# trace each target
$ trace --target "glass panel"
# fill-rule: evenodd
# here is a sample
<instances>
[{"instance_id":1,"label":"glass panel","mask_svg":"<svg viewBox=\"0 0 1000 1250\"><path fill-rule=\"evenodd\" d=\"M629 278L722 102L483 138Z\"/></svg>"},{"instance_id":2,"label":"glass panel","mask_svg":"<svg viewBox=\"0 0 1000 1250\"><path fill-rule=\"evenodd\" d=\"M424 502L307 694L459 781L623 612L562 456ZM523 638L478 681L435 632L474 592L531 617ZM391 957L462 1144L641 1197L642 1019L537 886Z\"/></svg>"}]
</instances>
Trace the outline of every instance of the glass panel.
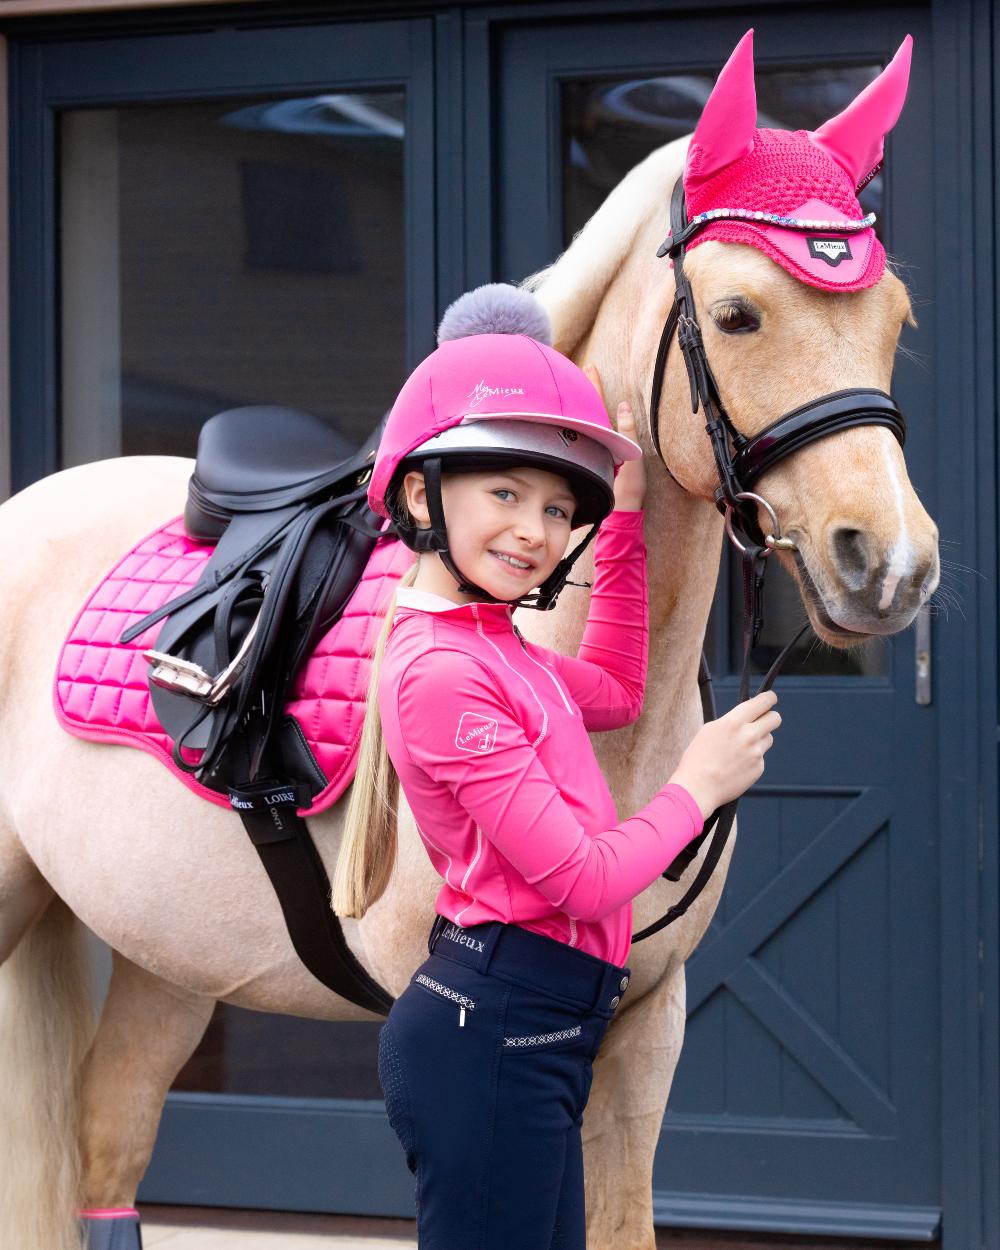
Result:
<instances>
[{"instance_id":1,"label":"glass panel","mask_svg":"<svg viewBox=\"0 0 1000 1250\"><path fill-rule=\"evenodd\" d=\"M331 423L331 447L356 448L380 418L405 376L403 232L403 93L386 91L264 101L206 102L64 112L60 118L62 350L62 465L122 454L194 454L198 430L207 417L231 406L272 403L311 411Z\"/></svg>"},{"instance_id":2,"label":"glass panel","mask_svg":"<svg viewBox=\"0 0 1000 1250\"><path fill-rule=\"evenodd\" d=\"M627 76L572 79L562 83L563 187L564 247L627 172L656 148L693 131L715 80L714 75L678 75L650 77ZM758 125L784 129L814 129L844 108L880 71L880 65L769 69L757 67ZM705 648L712 672L738 671L742 650L742 595L739 557L726 542L720 588L730 593L718 595L708 625ZM784 673L800 675L883 675L887 670L888 648L884 640L875 640L849 652L835 650L808 633L786 662ZM763 670L805 622L805 612L793 581L775 560L768 574L765 627L754 655L755 666ZM882 238L884 185L881 173L866 186L859 198L864 210L877 213L876 231ZM719 622L720 605L728 605L728 620ZM663 203L664 234L668 222L669 204Z\"/></svg>"},{"instance_id":3,"label":"glass panel","mask_svg":"<svg viewBox=\"0 0 1000 1250\"><path fill-rule=\"evenodd\" d=\"M119 454L194 455L199 426L215 412L243 404L276 404L310 411L330 423L331 446L347 453L367 438L405 377L404 94L397 90L279 99L208 102L67 111L60 116L61 439L64 467ZM376 1066L377 1023L329 1023L263 1014L219 1005L200 1048L178 1076L174 1089L307 1097L381 1098Z\"/></svg>"},{"instance_id":4,"label":"glass panel","mask_svg":"<svg viewBox=\"0 0 1000 1250\"><path fill-rule=\"evenodd\" d=\"M627 172L655 149L693 131L716 79L714 75L678 75L674 76L572 79L562 83L563 185L564 236L567 244ZM881 65L795 69L756 69L758 125L783 129L814 129L841 110L881 71ZM877 233L882 223L883 178L880 173L863 190L860 201L865 210L878 213ZM664 205L665 223L669 205Z\"/></svg>"},{"instance_id":5,"label":"glass panel","mask_svg":"<svg viewBox=\"0 0 1000 1250\"><path fill-rule=\"evenodd\" d=\"M890 639L875 637L848 651L836 650L808 630L782 667L782 675L811 676L882 676L888 672ZM767 572L764 601L765 619L758 643L752 654L752 670L763 674L806 622L807 616L800 593L792 577L774 557L768 557L770 564ZM722 600L717 597L706 633L705 652L712 673L727 671L738 673L741 667L743 650L742 563L737 553L730 551L727 539L723 560L723 574L729 578L728 657L719 655L717 614Z\"/></svg>"},{"instance_id":6,"label":"glass panel","mask_svg":"<svg viewBox=\"0 0 1000 1250\"><path fill-rule=\"evenodd\" d=\"M308 1098L383 1099L377 1075L377 1037L381 1022L329 1022L260 1013L219 1003L200 1046L175 1079L173 1090Z\"/></svg>"}]
</instances>

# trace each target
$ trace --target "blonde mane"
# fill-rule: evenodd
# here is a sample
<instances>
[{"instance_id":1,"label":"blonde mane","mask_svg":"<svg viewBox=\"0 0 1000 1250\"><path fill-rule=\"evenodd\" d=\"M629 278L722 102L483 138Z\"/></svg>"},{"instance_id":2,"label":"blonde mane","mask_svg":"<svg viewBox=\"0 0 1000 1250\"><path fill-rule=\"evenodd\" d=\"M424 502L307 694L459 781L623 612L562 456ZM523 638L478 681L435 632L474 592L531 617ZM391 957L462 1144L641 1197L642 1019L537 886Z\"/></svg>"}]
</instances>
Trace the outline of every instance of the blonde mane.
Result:
<instances>
[{"instance_id":1,"label":"blonde mane","mask_svg":"<svg viewBox=\"0 0 1000 1250\"><path fill-rule=\"evenodd\" d=\"M594 326L597 308L617 273L633 251L639 235L656 221L661 222L664 237L668 230L670 193L682 170L690 136L686 136L660 147L632 168L573 239L569 247L553 263L522 280L521 287L534 292L548 310L553 325L554 347L570 356Z\"/></svg>"}]
</instances>

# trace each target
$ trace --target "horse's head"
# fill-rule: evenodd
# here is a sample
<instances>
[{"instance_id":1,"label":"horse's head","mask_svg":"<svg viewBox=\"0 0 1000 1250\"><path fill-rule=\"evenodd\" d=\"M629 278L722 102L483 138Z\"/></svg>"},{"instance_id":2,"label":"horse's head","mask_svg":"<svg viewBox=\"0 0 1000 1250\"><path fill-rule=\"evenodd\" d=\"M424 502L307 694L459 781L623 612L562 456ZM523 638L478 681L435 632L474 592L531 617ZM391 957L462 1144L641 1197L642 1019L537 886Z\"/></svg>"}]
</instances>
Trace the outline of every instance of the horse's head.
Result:
<instances>
[{"instance_id":1,"label":"horse's head","mask_svg":"<svg viewBox=\"0 0 1000 1250\"><path fill-rule=\"evenodd\" d=\"M888 392L901 326L912 319L909 297L857 202L857 191L881 164L883 139L903 107L909 63L909 39L889 66L847 109L814 132L757 130L751 34L735 50L708 100L693 138L656 151L618 186L560 263L531 281L552 312L558 346L600 366L611 404L624 396L645 411L656 348L673 294L661 261L652 259L673 185L683 176L688 220L711 213L688 243L683 264L718 394L735 430L750 438L800 406L847 389ZM840 648L905 628L938 583L937 531L909 481L899 440L885 425L858 425L819 437L767 468L753 488L774 508L782 532L797 548L774 553L795 576L813 627L822 639ZM658 434L664 462L677 482L691 495L712 501L720 482L703 411L692 414L688 373L675 338L668 352L661 401L647 418ZM583 292L575 276L590 252L591 276ZM772 529L764 508L756 517L764 534ZM616 225L628 242L609 243Z\"/></svg>"},{"instance_id":2,"label":"horse's head","mask_svg":"<svg viewBox=\"0 0 1000 1250\"><path fill-rule=\"evenodd\" d=\"M852 645L870 635L894 633L907 626L938 583L937 531L908 479L902 448L888 428L865 424L821 438L793 452L764 473L754 488L775 509L782 535L795 541L796 550L773 553L793 572L815 632L833 645ZM761 432L782 414L825 395L851 389L889 391L895 350L903 323L912 317L904 284L888 269L872 288L837 294L810 288L753 248L710 241L693 253L687 265L707 351L722 400L736 428L749 437ZM667 466L687 491L711 499L720 481L702 417L690 414L687 374L679 350L669 358L665 401L661 406L661 444ZM762 507L757 518L765 534L772 528Z\"/></svg>"},{"instance_id":3,"label":"horse's head","mask_svg":"<svg viewBox=\"0 0 1000 1250\"><path fill-rule=\"evenodd\" d=\"M905 287L887 267L884 251L856 197L882 164L884 136L897 120L905 98L910 59L909 38L885 71L842 112L812 133L757 129L751 32L731 56L708 100L686 155L683 182L688 219L704 223L689 240L684 265L722 403L738 433L751 437L801 405L852 390L889 392L893 358L902 326L912 315ZM828 641L846 645L872 633L892 633L908 625L938 578L937 532L908 481L900 444L889 428L866 424L826 434L787 454L766 471L756 489L767 497L795 551L781 553L797 579L815 630ZM667 455L676 455L676 476L689 490L710 495L717 484L713 463L705 464L704 439L693 439L688 421ZM673 384L684 386L675 360ZM766 533L769 518L757 518Z\"/></svg>"}]
</instances>

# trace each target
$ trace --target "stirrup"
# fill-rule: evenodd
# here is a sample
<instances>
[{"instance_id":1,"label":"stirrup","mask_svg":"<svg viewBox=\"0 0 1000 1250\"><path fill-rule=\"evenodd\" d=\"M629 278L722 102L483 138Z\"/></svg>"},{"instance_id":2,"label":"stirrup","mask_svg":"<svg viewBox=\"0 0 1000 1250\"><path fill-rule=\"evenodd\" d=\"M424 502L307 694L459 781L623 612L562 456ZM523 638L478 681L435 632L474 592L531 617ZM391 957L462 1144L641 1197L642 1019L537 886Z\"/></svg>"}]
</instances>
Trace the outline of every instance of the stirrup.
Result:
<instances>
[{"instance_id":1,"label":"stirrup","mask_svg":"<svg viewBox=\"0 0 1000 1250\"><path fill-rule=\"evenodd\" d=\"M153 667L149 677L150 682L170 691L196 699L214 707L228 695L245 666L263 614L263 604L232 661L214 678L199 665L193 662L151 649L144 651L143 656Z\"/></svg>"}]
</instances>

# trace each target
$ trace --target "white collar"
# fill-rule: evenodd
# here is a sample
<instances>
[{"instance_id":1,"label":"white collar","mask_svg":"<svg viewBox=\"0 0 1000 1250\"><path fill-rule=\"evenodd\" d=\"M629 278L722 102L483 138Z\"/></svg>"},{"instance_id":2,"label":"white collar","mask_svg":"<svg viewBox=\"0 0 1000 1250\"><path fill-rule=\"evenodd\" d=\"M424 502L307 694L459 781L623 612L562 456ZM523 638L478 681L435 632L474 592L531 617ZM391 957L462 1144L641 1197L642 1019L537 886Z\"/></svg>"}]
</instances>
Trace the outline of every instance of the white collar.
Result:
<instances>
[{"instance_id":1,"label":"white collar","mask_svg":"<svg viewBox=\"0 0 1000 1250\"><path fill-rule=\"evenodd\" d=\"M438 613L471 607L471 603L457 604L440 595L411 587L402 587L397 590L397 606L411 608ZM510 605L493 605L483 603L476 606L495 607Z\"/></svg>"}]
</instances>

